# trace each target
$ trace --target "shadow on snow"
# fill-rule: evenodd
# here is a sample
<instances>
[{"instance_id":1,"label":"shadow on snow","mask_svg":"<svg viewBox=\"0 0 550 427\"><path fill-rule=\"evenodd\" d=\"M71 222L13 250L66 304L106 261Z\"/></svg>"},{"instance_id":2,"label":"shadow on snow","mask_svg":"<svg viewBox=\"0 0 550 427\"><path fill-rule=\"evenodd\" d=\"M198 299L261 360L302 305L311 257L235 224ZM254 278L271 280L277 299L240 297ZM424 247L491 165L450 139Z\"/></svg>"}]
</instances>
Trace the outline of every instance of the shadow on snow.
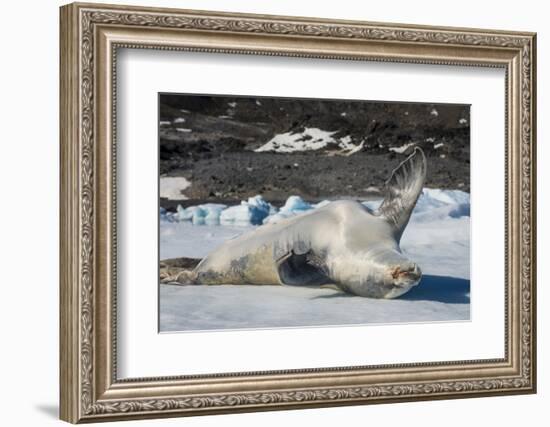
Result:
<instances>
[{"instance_id":1,"label":"shadow on snow","mask_svg":"<svg viewBox=\"0 0 550 427\"><path fill-rule=\"evenodd\" d=\"M419 285L415 287L399 299L414 301L433 301L454 304L470 304L470 281L465 279L445 276L424 275Z\"/></svg>"},{"instance_id":2,"label":"shadow on snow","mask_svg":"<svg viewBox=\"0 0 550 427\"><path fill-rule=\"evenodd\" d=\"M465 279L445 276L423 275L420 284L413 288L397 300L415 301L429 301L452 304L470 304L470 281ZM313 297L313 299L349 298L353 298L357 296L347 293L339 292L332 294Z\"/></svg>"}]
</instances>

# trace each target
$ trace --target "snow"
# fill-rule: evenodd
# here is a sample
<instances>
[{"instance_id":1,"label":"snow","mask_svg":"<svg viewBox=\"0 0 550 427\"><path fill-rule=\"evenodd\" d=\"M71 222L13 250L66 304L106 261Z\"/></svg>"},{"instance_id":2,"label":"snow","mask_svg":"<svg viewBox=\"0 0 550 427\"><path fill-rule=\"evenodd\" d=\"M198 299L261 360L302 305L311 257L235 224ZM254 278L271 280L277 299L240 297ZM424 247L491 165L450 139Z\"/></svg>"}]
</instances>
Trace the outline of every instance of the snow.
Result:
<instances>
[{"instance_id":1,"label":"snow","mask_svg":"<svg viewBox=\"0 0 550 427\"><path fill-rule=\"evenodd\" d=\"M317 128L306 128L303 132L296 133L288 132L283 134L279 134L274 137L264 145L254 151L259 152L273 151L277 152L289 152L302 151L317 150L326 146L328 144L336 141L331 136L337 132L324 131Z\"/></svg>"},{"instance_id":2,"label":"snow","mask_svg":"<svg viewBox=\"0 0 550 427\"><path fill-rule=\"evenodd\" d=\"M424 200L428 203L442 202L448 204L465 203L470 204L470 194L460 190L450 190L434 189L424 188L419 200Z\"/></svg>"},{"instance_id":3,"label":"snow","mask_svg":"<svg viewBox=\"0 0 550 427\"><path fill-rule=\"evenodd\" d=\"M169 121L161 121L158 123L162 126L166 126L171 125L171 122Z\"/></svg>"},{"instance_id":4,"label":"snow","mask_svg":"<svg viewBox=\"0 0 550 427\"><path fill-rule=\"evenodd\" d=\"M186 178L182 177L160 177L160 197L165 198L172 200L184 200L188 198L181 193L183 191L191 186L191 182L189 182Z\"/></svg>"},{"instance_id":5,"label":"snow","mask_svg":"<svg viewBox=\"0 0 550 427\"><path fill-rule=\"evenodd\" d=\"M177 128L175 129L179 132L182 132L187 133L192 132L192 129L186 128Z\"/></svg>"},{"instance_id":6,"label":"snow","mask_svg":"<svg viewBox=\"0 0 550 427\"><path fill-rule=\"evenodd\" d=\"M444 146L444 143L436 143L438 144L434 144L433 148L436 149L440 148Z\"/></svg>"},{"instance_id":7,"label":"snow","mask_svg":"<svg viewBox=\"0 0 550 427\"><path fill-rule=\"evenodd\" d=\"M415 145L415 143L408 143L398 147L390 147L389 150L395 152L399 154L403 154L408 148Z\"/></svg>"},{"instance_id":8,"label":"snow","mask_svg":"<svg viewBox=\"0 0 550 427\"><path fill-rule=\"evenodd\" d=\"M352 137L348 135L340 139L339 144L343 151L347 151L349 155L350 154L359 151L363 146L364 145L364 141L363 141L358 145L353 144L352 141Z\"/></svg>"},{"instance_id":9,"label":"snow","mask_svg":"<svg viewBox=\"0 0 550 427\"><path fill-rule=\"evenodd\" d=\"M363 139L358 146L353 146L353 144L348 148L345 149L345 155L347 155L348 156L360 151L363 149L365 142Z\"/></svg>"},{"instance_id":10,"label":"snow","mask_svg":"<svg viewBox=\"0 0 550 427\"><path fill-rule=\"evenodd\" d=\"M235 108L237 106L237 102L231 102L227 104L232 108Z\"/></svg>"},{"instance_id":11,"label":"snow","mask_svg":"<svg viewBox=\"0 0 550 427\"><path fill-rule=\"evenodd\" d=\"M174 123L183 123L187 120L186 119L181 117L182 118L178 118L174 119Z\"/></svg>"},{"instance_id":12,"label":"snow","mask_svg":"<svg viewBox=\"0 0 550 427\"><path fill-rule=\"evenodd\" d=\"M434 107L430 112L431 115L436 117L440 114L438 112Z\"/></svg>"},{"instance_id":13,"label":"snow","mask_svg":"<svg viewBox=\"0 0 550 427\"><path fill-rule=\"evenodd\" d=\"M470 319L470 198L468 193L457 190L424 189L414 210L401 242L402 252L419 264L423 272L423 278L420 284L399 299L383 300L364 298L327 288L310 288L286 286L248 286L244 285L190 286L160 285L160 326L162 332L179 331L297 327L363 324L385 324L445 321L464 321ZM191 220L177 221L160 220L160 259L180 257L203 258L225 240L234 238L257 227L249 223L240 225L211 225L193 226ZM331 202L325 201L312 205L293 195L278 212L305 212ZM241 206L262 206L269 205L273 215L275 209L259 196L244 202ZM374 210L380 203L380 199L363 203Z\"/></svg>"},{"instance_id":14,"label":"snow","mask_svg":"<svg viewBox=\"0 0 550 427\"><path fill-rule=\"evenodd\" d=\"M460 119L459 120L459 124L465 124L469 121L466 120L468 119L462 118Z\"/></svg>"},{"instance_id":15,"label":"snow","mask_svg":"<svg viewBox=\"0 0 550 427\"><path fill-rule=\"evenodd\" d=\"M317 128L306 128L301 132L289 132L276 135L269 141L254 151L259 152L281 152L285 153L307 151L318 150L323 148L330 144L335 144L344 151L359 150L357 145L353 144L351 136L347 135L341 138L336 138L333 136L338 131L327 131Z\"/></svg>"},{"instance_id":16,"label":"snow","mask_svg":"<svg viewBox=\"0 0 550 427\"><path fill-rule=\"evenodd\" d=\"M190 221L180 222L168 222L160 221L159 237L160 241L159 250L159 260L181 257L203 258L220 244L224 241L238 236L243 233L253 230L254 226L241 227L231 226L220 226L206 225L199 227L193 226Z\"/></svg>"}]
</instances>

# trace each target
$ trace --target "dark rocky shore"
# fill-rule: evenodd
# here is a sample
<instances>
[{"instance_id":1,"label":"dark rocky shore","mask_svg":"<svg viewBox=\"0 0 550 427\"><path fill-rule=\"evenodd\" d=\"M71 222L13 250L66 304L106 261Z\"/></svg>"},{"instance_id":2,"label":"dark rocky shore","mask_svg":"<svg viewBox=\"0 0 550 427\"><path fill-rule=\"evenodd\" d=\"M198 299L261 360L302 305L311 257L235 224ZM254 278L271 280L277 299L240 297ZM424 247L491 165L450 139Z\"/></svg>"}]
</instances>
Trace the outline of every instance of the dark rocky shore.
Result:
<instances>
[{"instance_id":1,"label":"dark rocky shore","mask_svg":"<svg viewBox=\"0 0 550 427\"><path fill-rule=\"evenodd\" d=\"M469 106L448 104L393 103L331 100L298 100L278 98L258 98L171 95L160 94L159 148L161 176L184 176L192 185L182 193L189 199L184 205L189 205L194 201L235 202L260 193L269 201L284 201L291 193L312 201L345 197L364 198L376 195L393 170L417 144L424 150L428 161L427 187L470 191L470 128ZM294 152L253 151L265 144L278 134L303 132L307 128L315 128L332 132L335 140L346 138L351 147L360 147L351 153L334 142L317 150ZM160 203L170 209L174 203L163 198Z\"/></svg>"}]
</instances>

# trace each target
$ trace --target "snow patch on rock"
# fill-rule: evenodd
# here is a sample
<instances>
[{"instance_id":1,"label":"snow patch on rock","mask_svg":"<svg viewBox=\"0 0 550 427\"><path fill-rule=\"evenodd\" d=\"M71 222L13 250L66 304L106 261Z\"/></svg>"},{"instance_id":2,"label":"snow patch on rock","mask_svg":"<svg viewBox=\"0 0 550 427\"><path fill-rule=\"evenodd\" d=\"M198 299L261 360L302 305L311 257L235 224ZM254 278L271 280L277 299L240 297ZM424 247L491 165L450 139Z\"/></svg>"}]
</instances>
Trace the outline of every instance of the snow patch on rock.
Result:
<instances>
[{"instance_id":1,"label":"snow patch on rock","mask_svg":"<svg viewBox=\"0 0 550 427\"><path fill-rule=\"evenodd\" d=\"M337 131L325 131L318 128L306 128L303 132L294 133L290 132L276 135L268 142L255 150L257 152L283 152L287 153L291 152L317 150L325 147L330 143L335 143L333 136Z\"/></svg>"},{"instance_id":2,"label":"snow patch on rock","mask_svg":"<svg viewBox=\"0 0 550 427\"><path fill-rule=\"evenodd\" d=\"M191 186L191 182L183 177L160 177L160 197L165 198L172 200L184 200L188 198L181 193Z\"/></svg>"},{"instance_id":3,"label":"snow patch on rock","mask_svg":"<svg viewBox=\"0 0 550 427\"><path fill-rule=\"evenodd\" d=\"M405 153L409 147L411 147L415 145L415 143L408 143L398 147L389 147L389 151L392 151L396 153L401 154Z\"/></svg>"},{"instance_id":4,"label":"snow patch on rock","mask_svg":"<svg viewBox=\"0 0 550 427\"><path fill-rule=\"evenodd\" d=\"M350 153L359 151L363 146L363 141L359 144L354 144L350 135L339 138L333 137L338 131L327 131L317 128L306 128L300 132L289 132L276 135L269 141L254 151L259 152L274 152L285 153L309 151L318 150L326 147L330 144L339 147L343 153Z\"/></svg>"}]
</instances>

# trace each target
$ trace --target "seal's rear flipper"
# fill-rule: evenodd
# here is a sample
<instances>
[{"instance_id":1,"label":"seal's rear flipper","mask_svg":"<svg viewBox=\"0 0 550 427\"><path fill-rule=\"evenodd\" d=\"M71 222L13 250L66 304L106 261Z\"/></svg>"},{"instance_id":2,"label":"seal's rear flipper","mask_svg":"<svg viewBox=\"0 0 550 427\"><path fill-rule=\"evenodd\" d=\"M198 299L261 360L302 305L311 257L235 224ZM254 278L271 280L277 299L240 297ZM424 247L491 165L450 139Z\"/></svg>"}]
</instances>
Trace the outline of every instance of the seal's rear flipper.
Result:
<instances>
[{"instance_id":1,"label":"seal's rear flipper","mask_svg":"<svg viewBox=\"0 0 550 427\"><path fill-rule=\"evenodd\" d=\"M201 259L187 258L181 258L177 258L162 260L159 265L159 278L161 283L166 284L192 285L196 284L197 273L193 269L200 263Z\"/></svg>"},{"instance_id":2,"label":"seal's rear flipper","mask_svg":"<svg viewBox=\"0 0 550 427\"><path fill-rule=\"evenodd\" d=\"M397 229L397 238L399 240L408 222L413 209L422 190L425 181L427 168L425 155L419 147L416 147L413 153L406 159L393 171L391 176L385 186L385 197L378 211L378 215L384 216Z\"/></svg>"}]
</instances>

